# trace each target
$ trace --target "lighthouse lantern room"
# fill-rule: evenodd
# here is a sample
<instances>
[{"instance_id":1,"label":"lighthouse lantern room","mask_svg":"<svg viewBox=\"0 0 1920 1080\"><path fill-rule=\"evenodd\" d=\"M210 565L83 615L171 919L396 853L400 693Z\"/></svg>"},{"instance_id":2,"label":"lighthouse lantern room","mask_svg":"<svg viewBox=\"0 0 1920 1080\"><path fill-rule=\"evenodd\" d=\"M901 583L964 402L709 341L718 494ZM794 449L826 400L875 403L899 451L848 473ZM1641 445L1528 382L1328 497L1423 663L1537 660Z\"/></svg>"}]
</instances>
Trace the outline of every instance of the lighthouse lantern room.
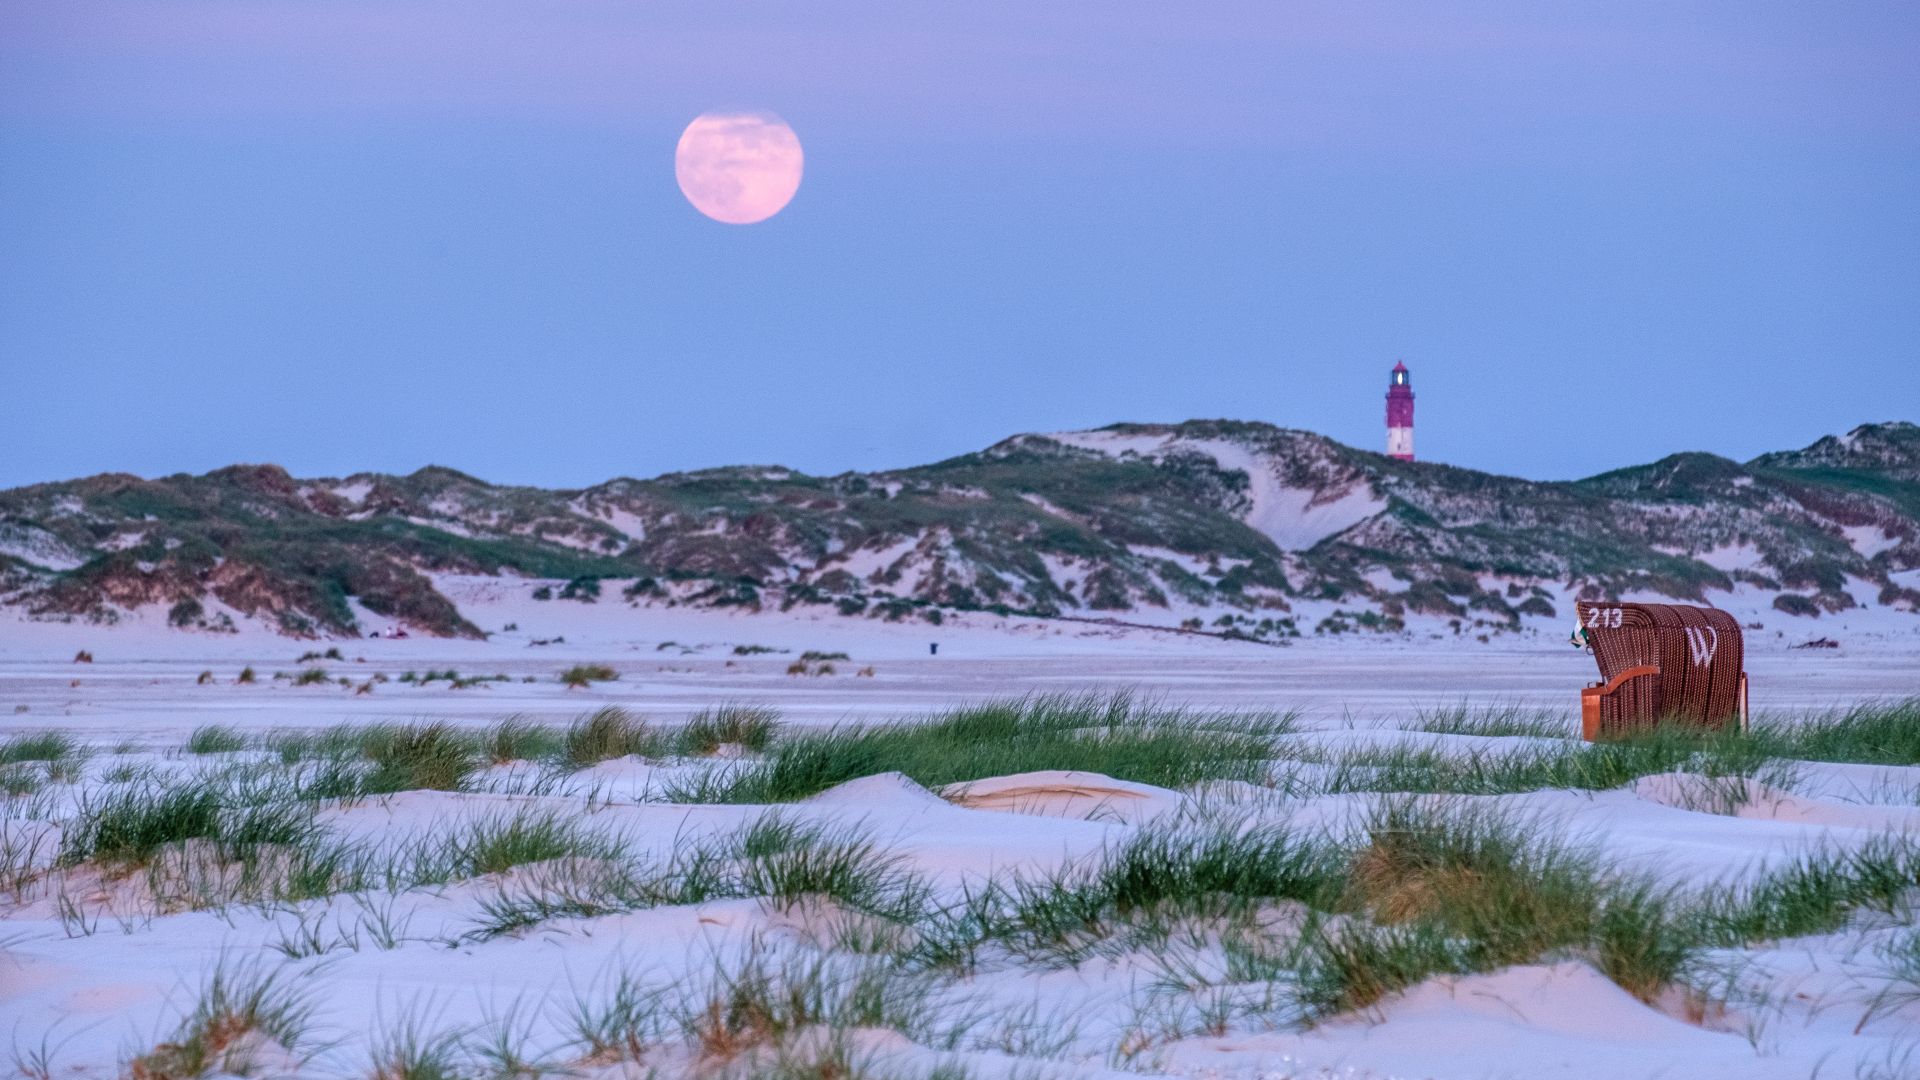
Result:
<instances>
[{"instance_id":1,"label":"lighthouse lantern room","mask_svg":"<svg viewBox=\"0 0 1920 1080\"><path fill-rule=\"evenodd\" d=\"M1403 362L1396 362L1390 376L1390 385L1386 395L1387 453L1395 459L1410 461L1414 459L1413 433L1414 411L1414 396L1410 381L1410 372Z\"/></svg>"}]
</instances>

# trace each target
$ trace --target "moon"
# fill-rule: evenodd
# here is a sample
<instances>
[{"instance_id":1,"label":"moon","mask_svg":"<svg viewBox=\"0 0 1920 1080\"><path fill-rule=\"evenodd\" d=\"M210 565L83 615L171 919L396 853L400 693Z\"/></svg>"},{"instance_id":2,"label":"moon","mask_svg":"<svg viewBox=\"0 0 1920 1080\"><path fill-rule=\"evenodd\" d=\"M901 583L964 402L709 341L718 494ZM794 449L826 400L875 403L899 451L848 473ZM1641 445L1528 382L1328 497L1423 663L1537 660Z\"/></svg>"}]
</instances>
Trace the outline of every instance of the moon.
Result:
<instances>
[{"instance_id":1,"label":"moon","mask_svg":"<svg viewBox=\"0 0 1920 1080\"><path fill-rule=\"evenodd\" d=\"M796 192L802 179L803 159L801 144L793 130L779 117L767 112L708 112L697 117L684 129L675 152L675 172L678 185L689 202L705 216L724 223L740 225L762 222L785 208Z\"/></svg>"}]
</instances>

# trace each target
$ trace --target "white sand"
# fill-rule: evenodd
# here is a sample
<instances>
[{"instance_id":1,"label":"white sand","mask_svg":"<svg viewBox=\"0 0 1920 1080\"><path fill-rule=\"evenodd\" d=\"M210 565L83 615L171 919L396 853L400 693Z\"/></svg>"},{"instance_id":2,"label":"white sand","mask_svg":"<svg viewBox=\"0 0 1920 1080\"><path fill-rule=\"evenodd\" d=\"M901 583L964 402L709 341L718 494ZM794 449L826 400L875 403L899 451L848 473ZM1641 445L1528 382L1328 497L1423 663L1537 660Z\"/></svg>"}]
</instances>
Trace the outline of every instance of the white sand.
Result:
<instances>
[{"instance_id":1,"label":"white sand","mask_svg":"<svg viewBox=\"0 0 1920 1080\"><path fill-rule=\"evenodd\" d=\"M469 582L460 602L491 630L517 620L524 629L481 642L363 640L303 643L252 632L227 636L166 631L149 612L116 628L0 621L0 712L10 732L58 727L101 747L80 787L97 790L115 765L200 768L211 761L171 754L195 727L214 722L251 730L430 717L479 724L512 712L556 721L611 702L669 721L716 702L770 703L796 724L918 714L970 699L1055 690L1131 688L1175 702L1304 711L1302 747L1411 742L1462 752L1515 741L1397 731L1417 710L1469 700L1571 708L1594 666L1548 628L1486 644L1450 637L1340 638L1277 648L1158 632L975 617L942 628L801 615L747 615L525 601L525 587ZM338 897L267 910L99 916L91 934L74 931L44 894L12 907L0 897L0 1023L18 1051L52 1047L59 1076L103 1077L168 1034L201 978L223 959L284 968L316 998L315 1030L332 1044L304 1074L368 1076L368 1046L410 1018L427 1033L484 1027L511 1014L531 1048L568 1056L567 1003L606 996L623 969L665 982L695 977L757 935L767 946L800 950L812 917L745 899L549 923L527 936L463 942L499 881L473 881L386 897ZM1866 914L1842 932L1719 956L1743 991L1703 1018L1677 1000L1644 1005L1574 958L1424 983L1369 1012L1302 1029L1279 1012L1237 1018L1225 1033L1166 1040L1134 1062L1148 1074L1199 1077L1692 1077L1734 1080L1867 1075L1911 1050L1920 1012L1912 1003L1861 1021L1882 986L1873 952L1911 918ZM1691 885L1752 874L1816 847L1851 848L1878 834L1920 830L1920 768L1803 764L1789 790L1761 789L1733 816L1705 812L1687 777L1654 777L1608 792L1537 791L1493 800L1600 844L1617 862ZM1049 872L1189 803L1181 793L1084 774L1040 773L990 779L938 797L894 776L858 780L791 809L796 819L857 826L943 890L997 871ZM1044 974L1013 965L984 966L963 988L994 1019L956 1051L975 1077L1117 1075L1111 1054L1142 1010L1195 1009L1195 997L1164 993L1165 957L1132 956ZM1788 650L1789 637L1754 636L1749 665L1756 708L1807 709L1920 691L1920 639L1901 622L1866 618L1845 634L1840 620L1791 624L1848 638L1841 650ZM764 808L646 803L671 766L610 761L576 778L595 793L590 822L657 854L754 819ZM392 845L480 816L531 808L582 814L581 796L412 793L325 812L340 833ZM302 651L335 647L348 659L319 665L352 679L445 667L517 680L456 691L386 683L362 697L334 685L297 688L270 680ZM1366 799L1234 789L1252 814L1346 828ZM307 926L344 941L378 908L404 930L396 949L369 943L290 960L272 947ZM856 1036L886 1075L918 1075L942 1057L873 1031ZM586 659L613 664L620 680L570 692L554 676ZM831 676L789 677L786 666L804 649L850 653ZM8 837L52 836L45 822L8 820ZM733 647L751 643L787 651L736 658ZM232 685L242 664L259 669L260 685ZM655 1063L674 1076L689 1063L663 1051ZM1218 949L1199 948L1191 962L1218 968Z\"/></svg>"}]
</instances>

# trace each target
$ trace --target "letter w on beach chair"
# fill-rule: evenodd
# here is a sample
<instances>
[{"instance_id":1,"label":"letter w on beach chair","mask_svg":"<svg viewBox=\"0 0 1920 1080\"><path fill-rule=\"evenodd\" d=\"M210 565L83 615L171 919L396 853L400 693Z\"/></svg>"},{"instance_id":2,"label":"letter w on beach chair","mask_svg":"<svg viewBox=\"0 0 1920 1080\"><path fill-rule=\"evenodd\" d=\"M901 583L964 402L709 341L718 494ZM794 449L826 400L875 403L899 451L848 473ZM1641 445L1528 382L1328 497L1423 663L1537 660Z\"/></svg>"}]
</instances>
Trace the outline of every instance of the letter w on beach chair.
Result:
<instances>
[{"instance_id":1,"label":"letter w on beach chair","mask_svg":"<svg viewBox=\"0 0 1920 1080\"><path fill-rule=\"evenodd\" d=\"M1590 740L1621 735L1667 722L1716 731L1732 723L1745 730L1748 722L1747 681L1743 668L1744 650L1740 624L1729 614L1717 609L1680 605L1594 602L1580 601L1575 607L1602 679L1581 691L1583 737Z\"/></svg>"}]
</instances>

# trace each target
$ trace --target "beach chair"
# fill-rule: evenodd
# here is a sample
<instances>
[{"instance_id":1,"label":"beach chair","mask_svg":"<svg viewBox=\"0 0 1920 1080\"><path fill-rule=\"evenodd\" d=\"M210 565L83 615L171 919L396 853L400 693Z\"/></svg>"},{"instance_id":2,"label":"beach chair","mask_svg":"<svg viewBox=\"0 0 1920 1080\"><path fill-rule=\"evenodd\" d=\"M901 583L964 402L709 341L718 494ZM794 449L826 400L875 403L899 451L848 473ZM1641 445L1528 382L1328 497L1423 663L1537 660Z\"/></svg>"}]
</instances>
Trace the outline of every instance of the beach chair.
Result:
<instances>
[{"instance_id":1,"label":"beach chair","mask_svg":"<svg viewBox=\"0 0 1920 1080\"><path fill-rule=\"evenodd\" d=\"M1588 740L1618 736L1666 722L1707 730L1722 730L1732 724L1745 731L1749 720L1742 629L1732 615L1717 609L1681 605L1578 601L1575 608L1588 645L1596 659L1602 680L1581 690L1582 734Z\"/></svg>"}]
</instances>

